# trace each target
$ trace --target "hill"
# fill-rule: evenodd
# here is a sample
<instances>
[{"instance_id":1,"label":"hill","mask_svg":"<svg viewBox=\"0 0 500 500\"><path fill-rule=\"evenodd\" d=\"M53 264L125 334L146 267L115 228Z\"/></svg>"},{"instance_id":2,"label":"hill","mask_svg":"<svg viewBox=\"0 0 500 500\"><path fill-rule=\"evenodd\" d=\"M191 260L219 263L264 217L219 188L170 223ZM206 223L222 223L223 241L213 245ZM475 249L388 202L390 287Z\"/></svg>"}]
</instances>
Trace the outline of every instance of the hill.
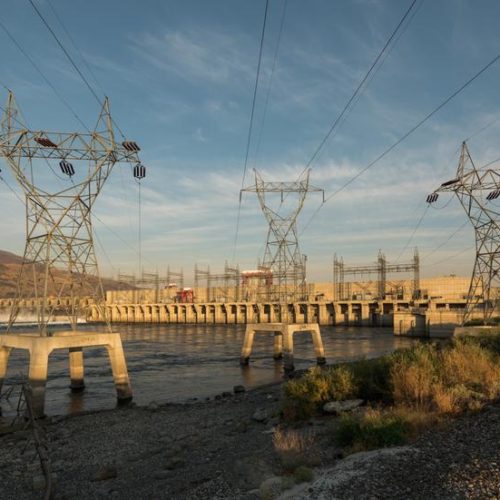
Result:
<instances>
[{"instance_id":1,"label":"hill","mask_svg":"<svg viewBox=\"0 0 500 500\"><path fill-rule=\"evenodd\" d=\"M10 298L15 297L17 289L17 283L20 270L23 261L22 257L7 251L0 250L0 298ZM102 278L102 283L105 291L110 290L118 290L124 286L120 282L107 278ZM57 270L56 274L65 274L65 271ZM54 294L57 292L48 290L50 294Z\"/></svg>"}]
</instances>

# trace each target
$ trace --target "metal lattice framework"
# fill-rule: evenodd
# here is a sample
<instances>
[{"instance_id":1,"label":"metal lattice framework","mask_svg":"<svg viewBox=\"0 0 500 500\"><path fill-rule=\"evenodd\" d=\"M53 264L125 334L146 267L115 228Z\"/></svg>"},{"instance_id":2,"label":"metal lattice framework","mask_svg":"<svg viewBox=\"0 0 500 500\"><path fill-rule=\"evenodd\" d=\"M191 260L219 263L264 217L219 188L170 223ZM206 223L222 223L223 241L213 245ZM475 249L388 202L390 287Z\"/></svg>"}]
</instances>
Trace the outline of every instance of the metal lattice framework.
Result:
<instances>
[{"instance_id":1,"label":"metal lattice framework","mask_svg":"<svg viewBox=\"0 0 500 500\"><path fill-rule=\"evenodd\" d=\"M107 98L104 102L94 131L87 133L67 133L30 130L23 122L13 94L9 92L7 105L0 124L0 151L25 194L26 206L26 243L23 262L19 276L17 298L11 312L9 323L9 330L19 314L19 302L24 299L33 299L38 312L39 335L47 335L47 325L56 311L66 316L75 330L78 320L85 313L84 308L89 301L93 302L99 307L104 297L94 248L91 217L92 206L117 161L139 165L138 146L129 140L120 144L115 141L114 131ZM65 187L54 192L52 187L59 181L54 166L66 174Z\"/></svg>"},{"instance_id":2,"label":"metal lattice framework","mask_svg":"<svg viewBox=\"0 0 500 500\"><path fill-rule=\"evenodd\" d=\"M377 299L383 300L386 296L387 280L387 275L394 273L404 273L413 272L411 295L411 299L418 299L420 295L420 261L418 251L415 247L414 256L412 262L395 264L389 264L384 254L380 250L377 257L377 265L353 266L346 267L342 257L338 257L335 253L333 263L333 280L334 300L349 300L350 294L346 288L345 276L356 276L363 277L377 274ZM357 285L361 288L368 286L358 281Z\"/></svg>"},{"instance_id":3,"label":"metal lattice framework","mask_svg":"<svg viewBox=\"0 0 500 500\"><path fill-rule=\"evenodd\" d=\"M262 288L267 300L287 304L305 299L306 277L306 256L301 254L298 241L297 218L304 204L307 194L311 192L322 192L324 200L324 190L313 186L309 184L310 169L307 169L295 182L265 182L255 169L255 184L244 189L241 191L256 193L263 213L269 226L265 251L261 269L272 273L272 285L266 279ZM277 194L281 203L276 204ZM288 197L295 195L293 199Z\"/></svg>"},{"instance_id":4,"label":"metal lattice framework","mask_svg":"<svg viewBox=\"0 0 500 500\"><path fill-rule=\"evenodd\" d=\"M485 322L489 320L500 305L498 290L500 283L498 274L500 261L500 228L499 224L500 214L496 200L500 194L500 173L498 168L477 168L472 159L467 144L463 141L456 178L444 183L426 198L429 203L436 202L439 192L452 192L456 195L475 229L476 251L475 262L468 294L466 308L464 315L463 322L471 318L473 310L482 302Z\"/></svg>"}]
</instances>

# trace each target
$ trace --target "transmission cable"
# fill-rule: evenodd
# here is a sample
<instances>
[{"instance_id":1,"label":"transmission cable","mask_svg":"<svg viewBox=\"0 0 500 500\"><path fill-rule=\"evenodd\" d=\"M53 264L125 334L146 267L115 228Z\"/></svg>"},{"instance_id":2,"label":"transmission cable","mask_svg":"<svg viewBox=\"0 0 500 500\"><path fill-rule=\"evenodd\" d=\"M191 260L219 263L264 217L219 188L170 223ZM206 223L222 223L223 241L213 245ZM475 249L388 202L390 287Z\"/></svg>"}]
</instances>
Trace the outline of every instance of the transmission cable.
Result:
<instances>
[{"instance_id":1,"label":"transmission cable","mask_svg":"<svg viewBox=\"0 0 500 500\"><path fill-rule=\"evenodd\" d=\"M262 135L267 114L268 104L274 76L283 31L286 14L288 0L284 0L279 31L274 54L273 61L269 83L264 104L263 116L262 116L260 129L256 147L255 150L255 156L254 165L256 165L260 149Z\"/></svg>"},{"instance_id":2,"label":"transmission cable","mask_svg":"<svg viewBox=\"0 0 500 500\"><path fill-rule=\"evenodd\" d=\"M365 83L386 51L418 0L413 0L389 38L373 62L369 69L340 113L335 120L327 133L320 143L307 163L305 169L309 168L335 129L346 113L356 97L361 91Z\"/></svg>"},{"instance_id":3,"label":"transmission cable","mask_svg":"<svg viewBox=\"0 0 500 500\"><path fill-rule=\"evenodd\" d=\"M84 128L87 132L91 133L89 129L74 109L45 75L40 68L18 42L12 34L0 20L0 27L6 34L18 49L26 58L42 78L45 82L64 105ZM10 91L4 84L3 87Z\"/></svg>"},{"instance_id":4,"label":"transmission cable","mask_svg":"<svg viewBox=\"0 0 500 500\"><path fill-rule=\"evenodd\" d=\"M88 80L75 62L58 37L34 3L33 0L28 0L32 6L36 13L48 30L69 61L73 67L87 87L99 105L102 106L103 103L93 88L90 84ZM125 136L120 128L116 122L111 118L114 124L122 137L125 138Z\"/></svg>"},{"instance_id":5,"label":"transmission cable","mask_svg":"<svg viewBox=\"0 0 500 500\"><path fill-rule=\"evenodd\" d=\"M249 127L248 131L246 148L243 172L241 187L243 190L245 180L248 161L253 123L257 93L262 57L268 9L269 4L269 0L266 0L263 23L261 35L259 52L253 96L252 104ZM236 229L235 233L233 253L233 263L235 258L241 211L241 196L240 196L238 205Z\"/></svg>"},{"instance_id":6,"label":"transmission cable","mask_svg":"<svg viewBox=\"0 0 500 500\"><path fill-rule=\"evenodd\" d=\"M336 196L386 156L418 129L433 116L464 90L488 69L500 59L500 54L498 54L475 74L443 101L435 108L410 129L372 161L346 182L339 188L329 196L325 200L313 213L301 233L305 231L322 207L326 203Z\"/></svg>"},{"instance_id":7,"label":"transmission cable","mask_svg":"<svg viewBox=\"0 0 500 500\"><path fill-rule=\"evenodd\" d=\"M55 17L70 41L74 48L78 53L88 71L104 96L106 93L103 88L91 67L87 61L85 57L75 42L69 31L53 6L50 0L46 0L46 1Z\"/></svg>"}]
</instances>

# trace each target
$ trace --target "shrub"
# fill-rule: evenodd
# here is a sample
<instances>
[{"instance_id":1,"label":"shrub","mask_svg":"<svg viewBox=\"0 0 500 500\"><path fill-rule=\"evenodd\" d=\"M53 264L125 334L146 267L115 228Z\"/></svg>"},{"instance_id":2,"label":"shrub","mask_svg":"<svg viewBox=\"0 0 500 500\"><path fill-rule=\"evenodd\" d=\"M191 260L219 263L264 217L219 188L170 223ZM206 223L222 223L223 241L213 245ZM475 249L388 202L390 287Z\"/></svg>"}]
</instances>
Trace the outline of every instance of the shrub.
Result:
<instances>
[{"instance_id":1,"label":"shrub","mask_svg":"<svg viewBox=\"0 0 500 500\"><path fill-rule=\"evenodd\" d=\"M379 401L390 402L392 399L392 393L390 383L390 371L392 363L392 355L387 355L382 357L374 359L356 361L349 365L349 368L353 374L354 384L356 388L356 393L355 397L371 401Z\"/></svg>"},{"instance_id":2,"label":"shrub","mask_svg":"<svg viewBox=\"0 0 500 500\"><path fill-rule=\"evenodd\" d=\"M390 412L370 409L363 416L348 414L342 416L334 436L336 443L340 446L349 448L353 451L369 450L384 447L398 445L405 443L409 436L411 427L400 415Z\"/></svg>"},{"instance_id":3,"label":"shrub","mask_svg":"<svg viewBox=\"0 0 500 500\"><path fill-rule=\"evenodd\" d=\"M300 466L295 469L293 474L294 478L297 483L309 482L313 480L314 476L314 473L312 469L308 467L304 466Z\"/></svg>"},{"instance_id":4,"label":"shrub","mask_svg":"<svg viewBox=\"0 0 500 500\"><path fill-rule=\"evenodd\" d=\"M325 369L317 367L310 369L301 378L291 380L285 384L284 388L285 398L285 402L283 408L283 414L286 420L301 420L306 419L313 415L319 408L324 403L331 400L340 400L355 396L356 392L352 373L347 367L343 365Z\"/></svg>"},{"instance_id":5,"label":"shrub","mask_svg":"<svg viewBox=\"0 0 500 500\"><path fill-rule=\"evenodd\" d=\"M397 404L412 405L423 408L429 408L433 400L433 393L438 378L437 369L438 363L436 359L436 350L434 346L430 345L420 345L415 348L395 353L393 357L393 363L390 373L391 382L394 402Z\"/></svg>"}]
</instances>

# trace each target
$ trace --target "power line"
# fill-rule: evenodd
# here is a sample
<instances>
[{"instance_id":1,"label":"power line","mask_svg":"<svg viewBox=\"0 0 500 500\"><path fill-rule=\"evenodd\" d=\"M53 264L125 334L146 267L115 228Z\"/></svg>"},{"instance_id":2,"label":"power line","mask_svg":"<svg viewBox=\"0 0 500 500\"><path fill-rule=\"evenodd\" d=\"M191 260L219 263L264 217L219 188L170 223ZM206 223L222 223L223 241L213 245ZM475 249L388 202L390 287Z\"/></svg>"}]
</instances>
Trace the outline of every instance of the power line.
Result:
<instances>
[{"instance_id":1,"label":"power line","mask_svg":"<svg viewBox=\"0 0 500 500\"><path fill-rule=\"evenodd\" d=\"M101 100L83 73L79 68L56 34L34 3L33 0L28 0L32 6L36 13L48 30L69 61L73 67L87 87L99 105L102 106L102 102ZM113 122L119 132L124 139L125 136L120 128L114 120L112 119Z\"/></svg>"},{"instance_id":2,"label":"power line","mask_svg":"<svg viewBox=\"0 0 500 500\"><path fill-rule=\"evenodd\" d=\"M419 128L453 99L472 83L496 62L500 59L500 54L498 54L475 74L456 90L448 97L410 129L372 161L346 182L332 194L326 198L324 202L315 210L302 231L303 233L305 231L324 204L325 204L341 192L352 183L381 160Z\"/></svg>"},{"instance_id":3,"label":"power line","mask_svg":"<svg viewBox=\"0 0 500 500\"><path fill-rule=\"evenodd\" d=\"M59 99L66 107L81 125L90 133L89 129L73 108L57 89L45 75L40 68L35 62L23 48L12 34L0 20L0 27L6 34L13 43L18 49L22 53L45 82ZM7 90L10 91L5 85L1 85Z\"/></svg>"},{"instance_id":4,"label":"power line","mask_svg":"<svg viewBox=\"0 0 500 500\"><path fill-rule=\"evenodd\" d=\"M396 263L400 261L399 260L409 246L414 236L421 224L429 208L429 207L428 203L424 211L418 221L406 244L399 254L397 258L396 259Z\"/></svg>"},{"instance_id":5,"label":"power line","mask_svg":"<svg viewBox=\"0 0 500 500\"><path fill-rule=\"evenodd\" d=\"M426 259L431 255L444 246L458 233L470 222L467 219L465 222L460 225L457 229L446 238L446 240L422 257L422 261Z\"/></svg>"},{"instance_id":6,"label":"power line","mask_svg":"<svg viewBox=\"0 0 500 500\"><path fill-rule=\"evenodd\" d=\"M37 14L51 34L65 55L86 85L98 103L102 105L101 99L98 96L93 88L78 67L71 56L68 52L55 33L44 17L36 6L32 0L28 0Z\"/></svg>"},{"instance_id":7,"label":"power line","mask_svg":"<svg viewBox=\"0 0 500 500\"><path fill-rule=\"evenodd\" d=\"M254 114L255 110L256 99L261 65L263 49L265 32L269 2L269 0L266 0L264 16L262 29L260 43L258 62L255 81L252 104L246 149L243 172L241 187L243 190L246 174L250 145ZM241 211L241 197L240 195L237 214L237 219L233 251L233 262L235 259L236 249L238 236Z\"/></svg>"},{"instance_id":8,"label":"power line","mask_svg":"<svg viewBox=\"0 0 500 500\"><path fill-rule=\"evenodd\" d=\"M257 93L262 57L267 17L268 10L269 0L266 0L265 10L261 36L260 43L258 62L255 81L252 104L249 127L247 138L246 150L241 188L243 189L245 180L248 160L251 138L255 108Z\"/></svg>"},{"instance_id":9,"label":"power line","mask_svg":"<svg viewBox=\"0 0 500 500\"><path fill-rule=\"evenodd\" d=\"M260 148L262 135L266 118L270 94L271 90L280 46L284 25L286 14L288 0L284 0L279 31L275 50L274 54L273 63L264 105L264 109L256 147L255 152L255 160L254 164L256 165Z\"/></svg>"},{"instance_id":10,"label":"power line","mask_svg":"<svg viewBox=\"0 0 500 500\"><path fill-rule=\"evenodd\" d=\"M418 0L413 0L389 38L373 62L369 69L340 113L335 120L327 133L320 143L307 163L305 169L309 168L327 141L350 107L354 100L361 91L365 83L386 51L389 46Z\"/></svg>"},{"instance_id":11,"label":"power line","mask_svg":"<svg viewBox=\"0 0 500 500\"><path fill-rule=\"evenodd\" d=\"M94 72L81 51L75 42L69 31L53 6L50 0L46 0L52 12L60 25L73 46L78 53L90 74L101 91L104 96L106 93L103 88L96 76Z\"/></svg>"}]
</instances>

